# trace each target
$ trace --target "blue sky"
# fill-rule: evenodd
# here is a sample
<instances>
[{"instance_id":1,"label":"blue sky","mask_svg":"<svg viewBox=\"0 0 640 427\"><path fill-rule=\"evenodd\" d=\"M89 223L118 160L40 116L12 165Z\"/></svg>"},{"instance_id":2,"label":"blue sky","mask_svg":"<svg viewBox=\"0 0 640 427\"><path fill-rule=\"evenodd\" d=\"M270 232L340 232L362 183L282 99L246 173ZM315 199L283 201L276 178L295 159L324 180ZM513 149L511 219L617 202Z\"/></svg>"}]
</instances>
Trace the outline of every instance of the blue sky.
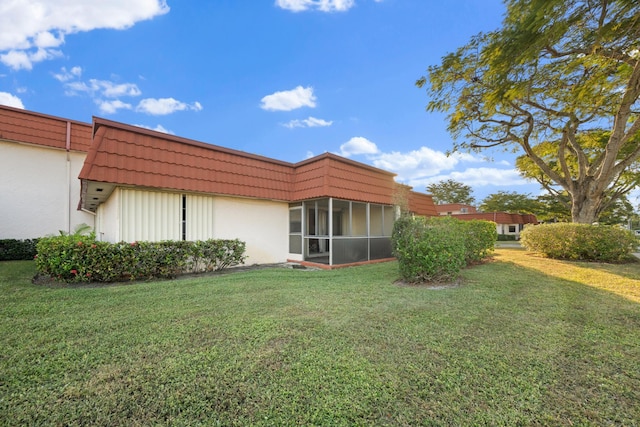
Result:
<instances>
[{"instance_id":1,"label":"blue sky","mask_svg":"<svg viewBox=\"0 0 640 427\"><path fill-rule=\"evenodd\" d=\"M397 173L397 180L424 192L427 184L449 178L472 186L478 203L487 195L502 190L538 195L539 187L520 178L513 166L515 154L491 153L493 162L478 154L444 155L452 145L443 114L426 113L427 93L413 85L429 66L439 64L441 57L467 42L472 35L499 28L505 8L500 0L166 0L115 0L96 2L81 0L24 0L0 3L0 103L52 115L88 122L97 116L294 163L329 151Z\"/></svg>"}]
</instances>

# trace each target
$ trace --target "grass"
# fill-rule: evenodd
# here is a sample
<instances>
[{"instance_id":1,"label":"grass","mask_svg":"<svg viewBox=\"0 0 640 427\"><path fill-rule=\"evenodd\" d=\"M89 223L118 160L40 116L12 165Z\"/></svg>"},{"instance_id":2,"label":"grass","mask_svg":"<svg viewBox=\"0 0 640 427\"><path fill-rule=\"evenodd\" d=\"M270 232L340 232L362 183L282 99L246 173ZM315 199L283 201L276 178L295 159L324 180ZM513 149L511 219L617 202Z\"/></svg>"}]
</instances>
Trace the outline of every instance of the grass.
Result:
<instances>
[{"instance_id":1,"label":"grass","mask_svg":"<svg viewBox=\"0 0 640 427\"><path fill-rule=\"evenodd\" d=\"M0 262L0 425L442 425L638 425L640 414L640 264L616 265L559 262L534 257L518 249L498 249L495 261L465 271L463 286L439 290L395 285L397 264L387 263L330 271L271 269L169 281L97 287L44 287L31 284L33 262Z\"/></svg>"}]
</instances>

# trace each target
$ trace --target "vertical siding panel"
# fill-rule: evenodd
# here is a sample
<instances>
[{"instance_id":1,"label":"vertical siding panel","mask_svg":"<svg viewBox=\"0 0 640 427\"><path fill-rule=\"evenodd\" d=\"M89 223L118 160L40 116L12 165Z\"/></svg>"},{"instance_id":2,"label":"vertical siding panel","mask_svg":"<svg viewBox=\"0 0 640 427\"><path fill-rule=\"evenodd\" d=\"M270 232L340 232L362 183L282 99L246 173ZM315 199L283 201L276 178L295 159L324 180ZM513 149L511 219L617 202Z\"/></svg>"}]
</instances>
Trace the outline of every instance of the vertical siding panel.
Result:
<instances>
[{"instance_id":1,"label":"vertical siding panel","mask_svg":"<svg viewBox=\"0 0 640 427\"><path fill-rule=\"evenodd\" d=\"M122 232L121 239L127 241L147 241L180 240L180 194L122 189L122 211L121 228Z\"/></svg>"},{"instance_id":2,"label":"vertical siding panel","mask_svg":"<svg viewBox=\"0 0 640 427\"><path fill-rule=\"evenodd\" d=\"M187 195L187 240L204 240L214 238L213 225L214 197L210 196L190 195Z\"/></svg>"}]
</instances>

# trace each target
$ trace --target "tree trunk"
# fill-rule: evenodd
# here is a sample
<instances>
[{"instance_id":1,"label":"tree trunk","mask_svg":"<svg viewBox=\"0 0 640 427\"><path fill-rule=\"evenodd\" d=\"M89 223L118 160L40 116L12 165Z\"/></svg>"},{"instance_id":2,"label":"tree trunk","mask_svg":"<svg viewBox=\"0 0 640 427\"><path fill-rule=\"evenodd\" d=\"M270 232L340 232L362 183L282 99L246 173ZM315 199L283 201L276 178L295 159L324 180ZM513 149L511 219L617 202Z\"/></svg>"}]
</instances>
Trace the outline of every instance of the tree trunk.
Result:
<instances>
[{"instance_id":1,"label":"tree trunk","mask_svg":"<svg viewBox=\"0 0 640 427\"><path fill-rule=\"evenodd\" d=\"M571 194L572 198L572 207L571 211L572 217L572 222L576 223L591 224L597 221L601 210L602 197L594 197L594 195L588 195L589 191L584 190Z\"/></svg>"}]
</instances>

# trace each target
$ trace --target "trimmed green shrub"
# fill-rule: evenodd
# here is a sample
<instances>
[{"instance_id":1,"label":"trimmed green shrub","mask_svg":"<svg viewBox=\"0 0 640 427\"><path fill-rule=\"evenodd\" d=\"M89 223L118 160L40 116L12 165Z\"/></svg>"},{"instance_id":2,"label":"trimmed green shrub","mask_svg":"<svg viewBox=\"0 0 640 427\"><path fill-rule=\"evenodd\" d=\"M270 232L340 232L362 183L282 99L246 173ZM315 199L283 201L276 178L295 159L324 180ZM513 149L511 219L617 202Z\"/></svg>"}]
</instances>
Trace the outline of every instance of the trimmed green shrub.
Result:
<instances>
[{"instance_id":1,"label":"trimmed green shrub","mask_svg":"<svg viewBox=\"0 0 640 427\"><path fill-rule=\"evenodd\" d=\"M528 250L539 253L550 258L573 260L582 260L608 262L618 262L629 258L637 243L635 236L628 230L615 226L579 224L575 223L555 223L527 227L521 234L521 244Z\"/></svg>"},{"instance_id":2,"label":"trimmed green shrub","mask_svg":"<svg viewBox=\"0 0 640 427\"><path fill-rule=\"evenodd\" d=\"M466 251L465 256L467 264L476 263L480 262L491 255L495 248L495 243L498 236L495 222L490 221L480 220L471 220L469 221L459 221L459 226L464 237Z\"/></svg>"},{"instance_id":3,"label":"trimmed green shrub","mask_svg":"<svg viewBox=\"0 0 640 427\"><path fill-rule=\"evenodd\" d=\"M397 220L394 226L392 241L393 239L394 255L398 258L400 274L403 279L410 282L441 281L450 280L456 277L465 264L465 246L462 234L454 227L444 221L428 221L422 217L404 217Z\"/></svg>"},{"instance_id":4,"label":"trimmed green shrub","mask_svg":"<svg viewBox=\"0 0 640 427\"><path fill-rule=\"evenodd\" d=\"M36 246L39 239L27 239L23 240L15 239L2 239L0 242L0 261L17 260L32 260L37 253Z\"/></svg>"},{"instance_id":5,"label":"trimmed green shrub","mask_svg":"<svg viewBox=\"0 0 640 427\"><path fill-rule=\"evenodd\" d=\"M41 238L37 246L36 266L39 272L65 282L108 282L160 278L172 278L185 273L195 273L218 270L244 263L245 258L245 243L238 240L213 240L189 242L185 241L139 242L128 243L122 242L114 244L96 241L93 235L88 236L74 235L63 235Z\"/></svg>"},{"instance_id":6,"label":"trimmed green shrub","mask_svg":"<svg viewBox=\"0 0 640 427\"><path fill-rule=\"evenodd\" d=\"M494 222L481 220L462 220L449 216L440 216L438 217L431 217L425 220L427 224L450 227L464 237L465 255L465 263L470 264L479 262L491 255L495 248L495 242L497 238L496 224Z\"/></svg>"},{"instance_id":7,"label":"trimmed green shrub","mask_svg":"<svg viewBox=\"0 0 640 427\"><path fill-rule=\"evenodd\" d=\"M502 234L498 234L497 237L497 241L516 241L516 235Z\"/></svg>"},{"instance_id":8,"label":"trimmed green shrub","mask_svg":"<svg viewBox=\"0 0 640 427\"><path fill-rule=\"evenodd\" d=\"M399 219L395 222L392 236L394 253L399 262L400 273L403 279L410 282L439 281L449 280L457 276L464 266L481 261L493 253L497 236L495 223L481 220L464 221L451 217L434 217L428 218L407 216Z\"/></svg>"}]
</instances>

